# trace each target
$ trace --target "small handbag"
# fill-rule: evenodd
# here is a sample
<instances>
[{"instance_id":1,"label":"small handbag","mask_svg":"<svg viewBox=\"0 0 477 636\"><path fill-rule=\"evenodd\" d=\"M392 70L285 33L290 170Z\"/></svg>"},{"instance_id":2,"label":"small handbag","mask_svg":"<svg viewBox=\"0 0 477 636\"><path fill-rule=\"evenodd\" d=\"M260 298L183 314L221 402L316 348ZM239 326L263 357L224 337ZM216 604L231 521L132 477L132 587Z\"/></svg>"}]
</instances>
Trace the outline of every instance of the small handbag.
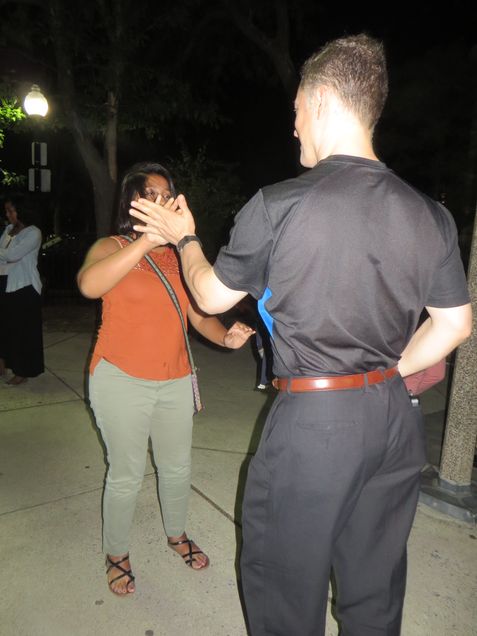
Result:
<instances>
[{"instance_id":1,"label":"small handbag","mask_svg":"<svg viewBox=\"0 0 477 636\"><path fill-rule=\"evenodd\" d=\"M408 391L414 395L419 395L443 380L445 378L446 368L446 360L445 358L428 368L405 377L404 382Z\"/></svg>"},{"instance_id":2,"label":"small handbag","mask_svg":"<svg viewBox=\"0 0 477 636\"><path fill-rule=\"evenodd\" d=\"M194 363L186 326L184 318L179 302L172 286L164 274L154 262L147 253L144 257L154 271L158 276L169 294L180 319L191 369L191 379L193 395L194 411L194 415L204 408L201 398L198 384L197 369ZM125 234L120 236L132 243L133 239Z\"/></svg>"}]
</instances>

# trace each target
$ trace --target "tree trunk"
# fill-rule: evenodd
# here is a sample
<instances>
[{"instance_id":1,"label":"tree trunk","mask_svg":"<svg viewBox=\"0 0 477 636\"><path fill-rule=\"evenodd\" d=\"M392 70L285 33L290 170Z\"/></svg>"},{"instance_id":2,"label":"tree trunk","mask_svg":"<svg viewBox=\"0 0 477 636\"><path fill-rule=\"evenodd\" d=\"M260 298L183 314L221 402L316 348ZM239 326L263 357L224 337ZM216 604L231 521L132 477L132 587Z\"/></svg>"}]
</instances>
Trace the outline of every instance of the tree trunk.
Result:
<instances>
[{"instance_id":1,"label":"tree trunk","mask_svg":"<svg viewBox=\"0 0 477 636\"><path fill-rule=\"evenodd\" d=\"M96 221L96 233L98 237L109 236L113 230L111 220L114 201L115 185L112 181L104 179L101 173L92 175L90 171L90 175L93 182L94 201Z\"/></svg>"},{"instance_id":2,"label":"tree trunk","mask_svg":"<svg viewBox=\"0 0 477 636\"><path fill-rule=\"evenodd\" d=\"M477 433L477 223L474 219L474 226L472 244L468 269L468 281L473 311L473 329L469 340L460 347L457 353L446 425L446 429L439 475L443 485L448 484L452 487L463 488L470 487Z\"/></svg>"},{"instance_id":3,"label":"tree trunk","mask_svg":"<svg viewBox=\"0 0 477 636\"><path fill-rule=\"evenodd\" d=\"M112 181L115 183L117 182L117 144L118 122L118 103L117 96L112 90L108 91L107 114L107 120L105 138L105 149L107 160L109 175Z\"/></svg>"},{"instance_id":4,"label":"tree trunk","mask_svg":"<svg viewBox=\"0 0 477 636\"><path fill-rule=\"evenodd\" d=\"M467 198L465 210L467 216L472 218L470 214L474 213L473 233L467 270L467 277L473 312L473 328L469 340L460 347L457 353L452 383L439 476L444 486L463 488L470 487L477 434L477 199L476 193L477 141L477 84L474 73L474 81L472 85L474 96L474 100L469 138L467 182ZM477 46L473 46L470 54L474 70L477 71Z\"/></svg>"},{"instance_id":5,"label":"tree trunk","mask_svg":"<svg viewBox=\"0 0 477 636\"><path fill-rule=\"evenodd\" d=\"M115 184L115 179L111 176L116 170L116 158L111 155L116 152L117 118L116 100L112 99L115 109L115 114L108 122L110 141L108 145L108 151L112 153L107 162L97 150L91 137L87 132L75 107L75 86L68 42L63 23L63 13L64 7L61 0L49 0L49 7L50 27L55 48L58 82L68 123L90 178L93 186L96 224L96 232L99 237L110 234Z\"/></svg>"},{"instance_id":6,"label":"tree trunk","mask_svg":"<svg viewBox=\"0 0 477 636\"><path fill-rule=\"evenodd\" d=\"M73 111L71 124L73 136L87 170L93 186L94 202L96 226L96 233L99 238L110 234L115 187L115 182L111 179L108 165L99 154L89 137L84 134L78 115Z\"/></svg>"},{"instance_id":7,"label":"tree trunk","mask_svg":"<svg viewBox=\"0 0 477 636\"><path fill-rule=\"evenodd\" d=\"M117 183L117 152L118 130L118 117L119 99L124 68L124 22L125 18L124 9L124 0L115 0L112 7L103 0L99 0L99 6L106 28L109 50L107 98L105 142L105 153L110 177L113 182Z\"/></svg>"}]
</instances>

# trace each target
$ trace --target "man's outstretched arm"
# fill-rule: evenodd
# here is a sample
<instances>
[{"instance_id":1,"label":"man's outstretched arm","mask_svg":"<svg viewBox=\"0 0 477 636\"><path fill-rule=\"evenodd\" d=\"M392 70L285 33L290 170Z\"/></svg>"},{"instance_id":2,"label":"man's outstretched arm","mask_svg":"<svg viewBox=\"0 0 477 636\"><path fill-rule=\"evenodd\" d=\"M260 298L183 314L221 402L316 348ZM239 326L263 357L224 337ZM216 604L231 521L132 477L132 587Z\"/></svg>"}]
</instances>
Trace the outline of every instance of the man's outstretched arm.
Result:
<instances>
[{"instance_id":1,"label":"man's outstretched arm","mask_svg":"<svg viewBox=\"0 0 477 636\"><path fill-rule=\"evenodd\" d=\"M221 282L214 272L212 265L208 262L204 255L201 247L198 242L189 242L179 252L181 260L183 274L187 285L198 305L203 311L209 314L221 313L234 306L243 298L247 295L247 292L233 290L229 288Z\"/></svg>"},{"instance_id":2,"label":"man's outstretched arm","mask_svg":"<svg viewBox=\"0 0 477 636\"><path fill-rule=\"evenodd\" d=\"M201 310L209 314L221 313L232 307L247 295L246 291L232 290L222 283L215 274L212 266L204 256L200 243L196 241L189 241L179 251L184 279L197 304ZM179 195L177 201L179 208L176 212L172 212L159 204L145 199L131 202L130 214L147 225L135 225L134 230L148 234L148 238L155 240L160 236L176 246L186 236L195 236L195 222L183 195Z\"/></svg>"}]
</instances>

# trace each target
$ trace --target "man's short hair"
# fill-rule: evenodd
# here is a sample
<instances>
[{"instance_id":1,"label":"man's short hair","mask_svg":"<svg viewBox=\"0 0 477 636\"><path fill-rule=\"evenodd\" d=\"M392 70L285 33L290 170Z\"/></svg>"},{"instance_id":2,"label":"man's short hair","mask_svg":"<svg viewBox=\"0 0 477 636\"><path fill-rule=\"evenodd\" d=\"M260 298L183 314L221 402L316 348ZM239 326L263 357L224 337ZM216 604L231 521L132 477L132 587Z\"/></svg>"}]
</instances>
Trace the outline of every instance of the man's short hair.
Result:
<instances>
[{"instance_id":1,"label":"man's short hair","mask_svg":"<svg viewBox=\"0 0 477 636\"><path fill-rule=\"evenodd\" d=\"M304 64L301 71L301 88L308 89L323 85L331 87L345 106L358 117L362 124L373 130L382 112L388 93L388 81L383 43L365 34L360 34L330 41L308 59Z\"/></svg>"}]
</instances>

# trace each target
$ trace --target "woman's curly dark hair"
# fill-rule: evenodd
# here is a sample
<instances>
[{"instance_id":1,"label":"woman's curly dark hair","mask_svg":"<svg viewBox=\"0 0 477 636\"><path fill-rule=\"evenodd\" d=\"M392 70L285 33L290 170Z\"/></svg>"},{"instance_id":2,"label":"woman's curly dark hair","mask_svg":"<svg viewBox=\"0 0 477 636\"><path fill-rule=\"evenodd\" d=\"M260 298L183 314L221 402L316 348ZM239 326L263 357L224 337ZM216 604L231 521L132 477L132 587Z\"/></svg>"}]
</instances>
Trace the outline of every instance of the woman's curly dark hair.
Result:
<instances>
[{"instance_id":1,"label":"woman's curly dark hair","mask_svg":"<svg viewBox=\"0 0 477 636\"><path fill-rule=\"evenodd\" d=\"M152 162L142 162L135 164L127 170L123 178L120 189L118 208L118 212L115 223L115 231L119 234L134 234L133 225L138 224L138 220L133 217L129 214L130 202L139 196L144 198L145 194L146 181L150 175L158 175L163 177L167 180L170 192L174 198L176 195L176 190L171 176L169 172L165 167L158 163Z\"/></svg>"}]
</instances>

